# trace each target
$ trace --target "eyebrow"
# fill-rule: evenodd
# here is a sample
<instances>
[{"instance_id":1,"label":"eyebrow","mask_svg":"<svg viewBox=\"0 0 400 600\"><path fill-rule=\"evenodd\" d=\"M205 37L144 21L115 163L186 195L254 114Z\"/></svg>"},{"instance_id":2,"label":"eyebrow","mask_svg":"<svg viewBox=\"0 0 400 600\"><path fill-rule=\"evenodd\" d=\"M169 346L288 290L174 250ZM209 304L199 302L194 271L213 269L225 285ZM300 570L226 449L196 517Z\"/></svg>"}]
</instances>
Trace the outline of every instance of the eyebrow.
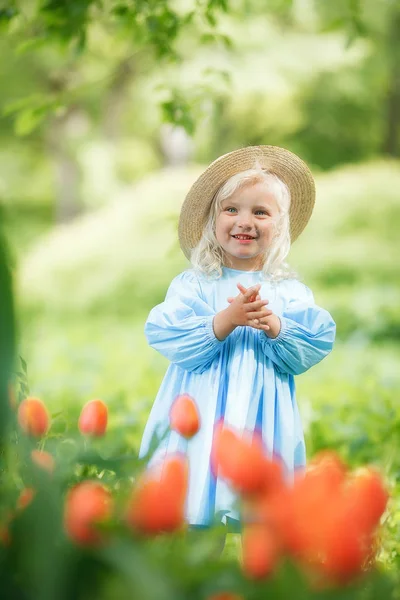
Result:
<instances>
[{"instance_id":1,"label":"eyebrow","mask_svg":"<svg viewBox=\"0 0 400 600\"><path fill-rule=\"evenodd\" d=\"M229 205L228 206L232 205L235 206L239 205L234 201L230 201L229 199L227 199L222 202L225 206ZM262 209L271 208L271 206L267 204L265 205L258 205L253 208L257 209Z\"/></svg>"}]
</instances>

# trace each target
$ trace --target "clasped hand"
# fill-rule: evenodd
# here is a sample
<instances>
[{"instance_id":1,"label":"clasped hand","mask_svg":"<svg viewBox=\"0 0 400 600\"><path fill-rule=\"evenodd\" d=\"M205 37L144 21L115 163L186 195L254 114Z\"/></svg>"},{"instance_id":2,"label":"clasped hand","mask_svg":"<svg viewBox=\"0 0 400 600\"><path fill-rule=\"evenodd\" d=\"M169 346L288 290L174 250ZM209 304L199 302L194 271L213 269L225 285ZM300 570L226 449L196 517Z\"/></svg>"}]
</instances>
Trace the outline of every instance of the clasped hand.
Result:
<instances>
[{"instance_id":1,"label":"clasped hand","mask_svg":"<svg viewBox=\"0 0 400 600\"><path fill-rule=\"evenodd\" d=\"M248 326L265 331L269 337L276 337L280 330L280 320L270 309L265 308L269 301L267 300L262 300L258 292L261 286L261 283L247 289L238 282L237 286L241 293L234 298L229 296L227 299L230 304L229 311L232 324L236 326Z\"/></svg>"}]
</instances>

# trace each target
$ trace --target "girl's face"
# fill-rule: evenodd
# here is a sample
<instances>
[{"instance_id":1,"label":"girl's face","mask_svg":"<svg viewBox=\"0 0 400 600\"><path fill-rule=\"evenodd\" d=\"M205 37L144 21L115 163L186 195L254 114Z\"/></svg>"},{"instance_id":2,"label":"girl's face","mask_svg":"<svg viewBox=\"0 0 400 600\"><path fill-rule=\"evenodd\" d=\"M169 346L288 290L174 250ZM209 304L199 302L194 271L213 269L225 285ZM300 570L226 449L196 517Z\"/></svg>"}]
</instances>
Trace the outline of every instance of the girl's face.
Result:
<instances>
[{"instance_id":1,"label":"girl's face","mask_svg":"<svg viewBox=\"0 0 400 600\"><path fill-rule=\"evenodd\" d=\"M254 270L260 270L262 266L262 256L271 245L276 229L276 225L279 215L279 207L274 195L267 190L264 183L255 183L239 189L228 199L224 200L221 205L221 210L216 219L216 238L228 256L230 264L224 265L234 269L249 271ZM235 236L246 236L247 240L239 239Z\"/></svg>"}]
</instances>

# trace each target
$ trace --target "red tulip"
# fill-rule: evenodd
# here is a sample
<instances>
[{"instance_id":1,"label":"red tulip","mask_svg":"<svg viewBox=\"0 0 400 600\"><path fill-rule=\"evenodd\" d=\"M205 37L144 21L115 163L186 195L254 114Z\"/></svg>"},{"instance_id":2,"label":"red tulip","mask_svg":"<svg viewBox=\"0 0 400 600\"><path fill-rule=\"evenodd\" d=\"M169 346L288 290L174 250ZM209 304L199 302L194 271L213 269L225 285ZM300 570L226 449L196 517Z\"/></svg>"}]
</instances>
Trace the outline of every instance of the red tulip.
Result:
<instances>
[{"instance_id":1,"label":"red tulip","mask_svg":"<svg viewBox=\"0 0 400 600\"><path fill-rule=\"evenodd\" d=\"M189 395L184 394L177 396L172 405L170 411L170 427L186 438L191 438L197 433L200 427L200 418L196 403Z\"/></svg>"},{"instance_id":2,"label":"red tulip","mask_svg":"<svg viewBox=\"0 0 400 600\"><path fill-rule=\"evenodd\" d=\"M349 512L351 512L351 517L359 524L362 529L370 531L374 529L378 524L382 515L385 511L388 499L388 494L381 476L378 472L371 468L362 468L355 472L349 479L345 491L347 499Z\"/></svg>"},{"instance_id":3,"label":"red tulip","mask_svg":"<svg viewBox=\"0 0 400 600\"><path fill-rule=\"evenodd\" d=\"M339 518L335 517L333 521L332 526L328 531L325 539L321 546L321 551L322 562L321 567L324 574L337 583L345 583L349 581L360 574L363 570L370 552L370 548L372 540L370 536L360 535L357 525L345 518Z\"/></svg>"},{"instance_id":4,"label":"red tulip","mask_svg":"<svg viewBox=\"0 0 400 600\"><path fill-rule=\"evenodd\" d=\"M66 532L70 538L78 544L83 545L100 545L104 540L104 535L97 529L97 525L108 521L112 515L113 505L111 494L102 484L96 481L85 481L78 484L69 491L66 498L64 510L64 525Z\"/></svg>"},{"instance_id":5,"label":"red tulip","mask_svg":"<svg viewBox=\"0 0 400 600\"><path fill-rule=\"evenodd\" d=\"M0 524L0 543L4 546L9 546L11 542L11 537L8 526L4 524Z\"/></svg>"},{"instance_id":6,"label":"red tulip","mask_svg":"<svg viewBox=\"0 0 400 600\"><path fill-rule=\"evenodd\" d=\"M243 540L242 544L243 550L243 571L250 579L261 579L270 575L276 567L280 556L280 552L278 540L270 528L263 525L250 525L245 527L243 534Z\"/></svg>"},{"instance_id":7,"label":"red tulip","mask_svg":"<svg viewBox=\"0 0 400 600\"><path fill-rule=\"evenodd\" d=\"M43 450L34 449L31 453L31 458L34 463L39 467L51 473L54 471L55 462L53 456L49 453Z\"/></svg>"},{"instance_id":8,"label":"red tulip","mask_svg":"<svg viewBox=\"0 0 400 600\"><path fill-rule=\"evenodd\" d=\"M46 407L42 401L37 398L29 397L22 401L18 408L18 422L21 428L25 433L35 437L40 437L46 434L49 428L50 422L49 414Z\"/></svg>"},{"instance_id":9,"label":"red tulip","mask_svg":"<svg viewBox=\"0 0 400 600\"><path fill-rule=\"evenodd\" d=\"M3 515L3 518L1 523L0 524L0 543L4 546L9 546L11 542L11 535L9 530L9 526L12 520L14 515L13 512L9 511L6 515Z\"/></svg>"},{"instance_id":10,"label":"red tulip","mask_svg":"<svg viewBox=\"0 0 400 600\"><path fill-rule=\"evenodd\" d=\"M108 409L106 404L102 401L97 399L88 402L83 408L80 415L78 425L80 432L83 434L95 436L103 436L106 432L108 417Z\"/></svg>"},{"instance_id":11,"label":"red tulip","mask_svg":"<svg viewBox=\"0 0 400 600\"><path fill-rule=\"evenodd\" d=\"M215 428L211 458L211 466L214 474L228 481L236 491L244 495L259 494L282 484L282 475L280 467L276 462L270 460L265 456L260 438L246 433L241 438L232 428L226 427L220 422Z\"/></svg>"},{"instance_id":12,"label":"red tulip","mask_svg":"<svg viewBox=\"0 0 400 600\"><path fill-rule=\"evenodd\" d=\"M163 532L171 532L179 529L185 524L184 511L188 485L188 464L185 456L177 454L168 456L163 460L162 464L155 465L143 474L134 487L131 497L128 504L126 518L128 523L133 529L145 534L153 535Z\"/></svg>"},{"instance_id":13,"label":"red tulip","mask_svg":"<svg viewBox=\"0 0 400 600\"><path fill-rule=\"evenodd\" d=\"M388 496L380 475L371 469L364 469L352 475L347 473L344 465L335 454L325 452L312 461L303 476L296 477L293 487L283 486L272 493L261 495L254 504L259 521L265 524L274 532L285 551L293 557L314 576L322 577L332 582L345 583L358 576L372 560L375 553L375 529L386 506Z\"/></svg>"},{"instance_id":14,"label":"red tulip","mask_svg":"<svg viewBox=\"0 0 400 600\"><path fill-rule=\"evenodd\" d=\"M22 510L26 508L32 501L36 493L34 489L29 487L23 489L20 494L17 501L17 505L16 505L18 510Z\"/></svg>"}]
</instances>

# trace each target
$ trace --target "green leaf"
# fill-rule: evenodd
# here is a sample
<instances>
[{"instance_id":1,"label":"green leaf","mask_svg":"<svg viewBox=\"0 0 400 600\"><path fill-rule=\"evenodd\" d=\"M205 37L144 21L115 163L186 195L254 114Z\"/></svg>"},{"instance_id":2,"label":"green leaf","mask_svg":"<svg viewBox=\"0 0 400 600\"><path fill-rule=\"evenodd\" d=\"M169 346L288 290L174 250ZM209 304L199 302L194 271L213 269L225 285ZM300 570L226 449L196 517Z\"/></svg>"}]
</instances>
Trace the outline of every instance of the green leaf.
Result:
<instances>
[{"instance_id":1,"label":"green leaf","mask_svg":"<svg viewBox=\"0 0 400 600\"><path fill-rule=\"evenodd\" d=\"M215 42L216 38L215 34L211 33L205 33L201 35L200 40L200 41L202 44L206 44Z\"/></svg>"},{"instance_id":2,"label":"green leaf","mask_svg":"<svg viewBox=\"0 0 400 600\"><path fill-rule=\"evenodd\" d=\"M216 9L223 11L223 12L227 12L228 8L228 0L208 0L208 9L209 11L218 10Z\"/></svg>"},{"instance_id":3,"label":"green leaf","mask_svg":"<svg viewBox=\"0 0 400 600\"><path fill-rule=\"evenodd\" d=\"M6 104L2 111L5 116L15 113L22 109L30 107L36 106L42 103L45 98L45 96L38 94L31 94L10 102L6 103Z\"/></svg>"},{"instance_id":4,"label":"green leaf","mask_svg":"<svg viewBox=\"0 0 400 600\"><path fill-rule=\"evenodd\" d=\"M15 126L15 131L18 136L24 136L30 134L42 122L46 115L45 111L42 108L38 109L34 108L24 110L17 115Z\"/></svg>"},{"instance_id":5,"label":"green leaf","mask_svg":"<svg viewBox=\"0 0 400 600\"><path fill-rule=\"evenodd\" d=\"M213 13L209 10L207 10L205 14L205 17L208 23L213 27L215 27L217 23L216 18Z\"/></svg>"},{"instance_id":6,"label":"green leaf","mask_svg":"<svg viewBox=\"0 0 400 600\"><path fill-rule=\"evenodd\" d=\"M17 55L21 55L26 52L34 51L42 47L48 43L48 39L44 36L37 36L27 39L17 45L15 51Z\"/></svg>"},{"instance_id":7,"label":"green leaf","mask_svg":"<svg viewBox=\"0 0 400 600\"><path fill-rule=\"evenodd\" d=\"M328 33L334 31L336 31L342 29L346 26L346 19L342 16L338 17L329 21L325 24L320 27L319 30L323 33Z\"/></svg>"},{"instance_id":8,"label":"green leaf","mask_svg":"<svg viewBox=\"0 0 400 600\"><path fill-rule=\"evenodd\" d=\"M27 374L27 364L25 360L24 360L22 356L19 356L19 357L21 364L22 369L25 374Z\"/></svg>"}]
</instances>

